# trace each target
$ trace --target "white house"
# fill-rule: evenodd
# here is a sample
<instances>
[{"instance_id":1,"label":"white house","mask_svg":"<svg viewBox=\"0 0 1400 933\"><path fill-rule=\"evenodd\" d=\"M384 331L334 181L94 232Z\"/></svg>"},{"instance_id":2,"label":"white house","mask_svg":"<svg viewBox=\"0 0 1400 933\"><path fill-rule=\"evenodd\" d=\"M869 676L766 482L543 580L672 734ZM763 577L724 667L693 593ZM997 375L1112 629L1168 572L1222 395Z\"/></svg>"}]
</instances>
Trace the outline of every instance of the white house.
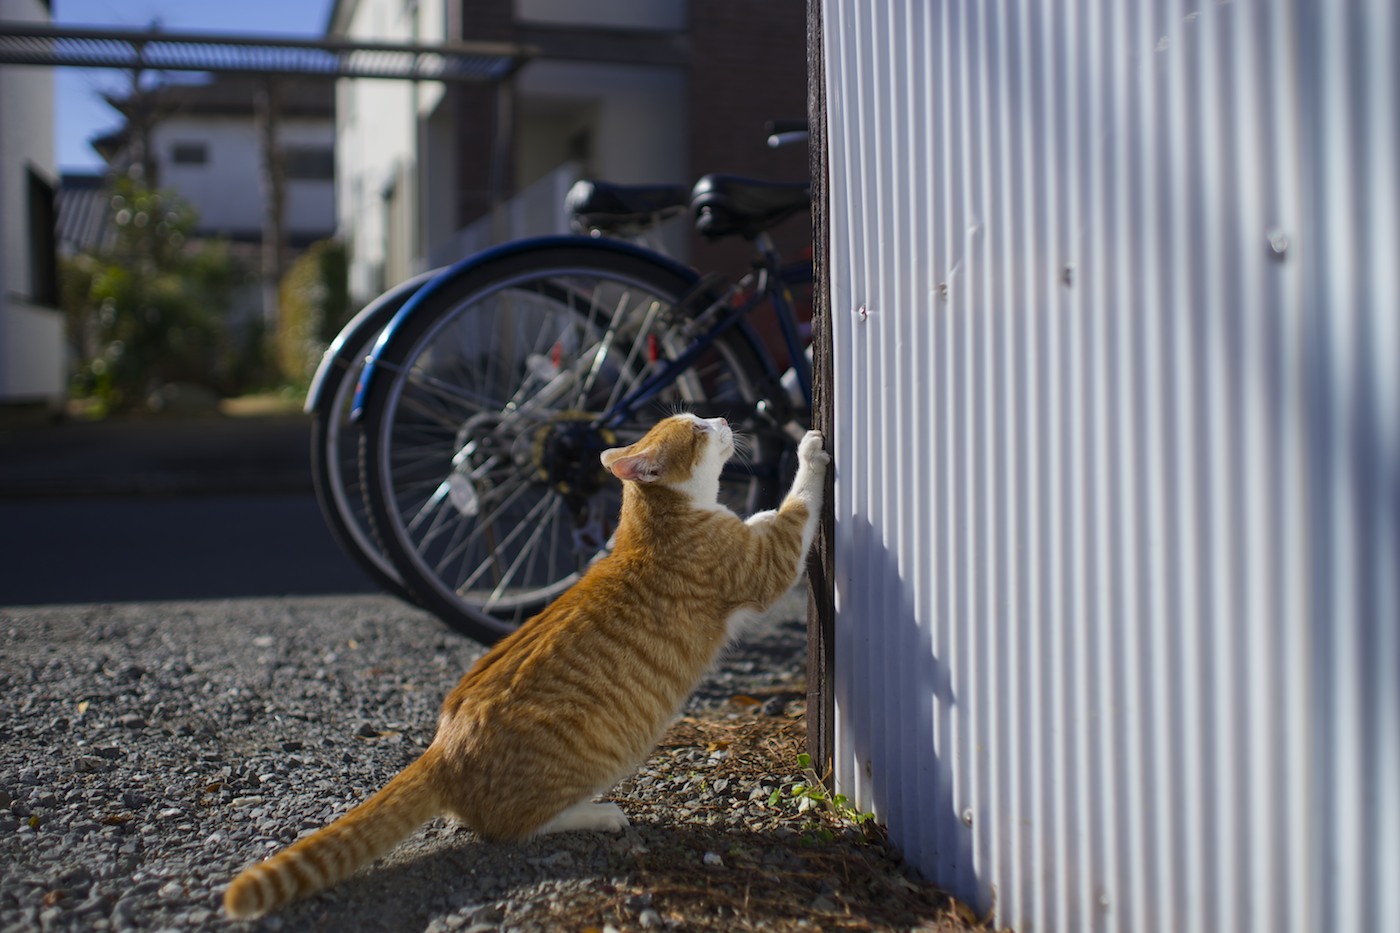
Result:
<instances>
[{"instance_id":1,"label":"white house","mask_svg":"<svg viewBox=\"0 0 1400 933\"><path fill-rule=\"evenodd\" d=\"M129 117L126 127L93 143L113 167L121 169L137 157L136 121L132 116L138 106L151 116L150 145L157 186L174 189L199 212L198 235L225 237L237 242L257 242L261 240L264 205L261 132L256 105L262 79L222 75L199 83L170 83L123 98L111 98L112 105ZM330 82L316 79L281 79L277 139L283 155L286 178L284 219L287 242L295 248L335 233L334 91Z\"/></svg>"},{"instance_id":2,"label":"white house","mask_svg":"<svg viewBox=\"0 0 1400 933\"><path fill-rule=\"evenodd\" d=\"M63 316L56 310L57 286L54 226L54 193L57 179L54 149L54 103L52 71L45 67L0 67L0 405L60 409L66 396L66 365ZM0 0L0 21L46 23L50 20L49 3L38 0Z\"/></svg>"}]
</instances>

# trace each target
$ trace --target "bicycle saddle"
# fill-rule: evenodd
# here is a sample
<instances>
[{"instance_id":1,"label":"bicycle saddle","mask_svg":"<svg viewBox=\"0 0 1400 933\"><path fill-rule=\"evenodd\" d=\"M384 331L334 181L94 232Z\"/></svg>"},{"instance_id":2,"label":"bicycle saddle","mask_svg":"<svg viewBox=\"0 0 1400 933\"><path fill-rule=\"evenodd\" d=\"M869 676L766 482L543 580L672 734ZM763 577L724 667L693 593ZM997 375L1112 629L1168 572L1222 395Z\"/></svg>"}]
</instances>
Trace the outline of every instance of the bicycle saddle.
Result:
<instances>
[{"instance_id":1,"label":"bicycle saddle","mask_svg":"<svg viewBox=\"0 0 1400 933\"><path fill-rule=\"evenodd\" d=\"M701 176L692 189L690 204L697 228L705 237L717 238L738 233L750 239L795 214L810 208L810 187L808 183L770 182L718 174Z\"/></svg>"},{"instance_id":2,"label":"bicycle saddle","mask_svg":"<svg viewBox=\"0 0 1400 933\"><path fill-rule=\"evenodd\" d=\"M575 183L566 195L565 204L575 226L582 229L613 231L635 226L643 226L680 212L689 203L686 187L679 185L622 185L586 179Z\"/></svg>"}]
</instances>

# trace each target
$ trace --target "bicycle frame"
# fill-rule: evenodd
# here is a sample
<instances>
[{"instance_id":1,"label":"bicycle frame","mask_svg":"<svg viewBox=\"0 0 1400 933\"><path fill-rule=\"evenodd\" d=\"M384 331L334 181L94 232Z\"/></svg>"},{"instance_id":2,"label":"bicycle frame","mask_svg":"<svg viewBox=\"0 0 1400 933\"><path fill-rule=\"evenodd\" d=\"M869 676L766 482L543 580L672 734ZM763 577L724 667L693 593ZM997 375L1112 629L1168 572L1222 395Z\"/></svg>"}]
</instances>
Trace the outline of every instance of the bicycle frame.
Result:
<instances>
[{"instance_id":1,"label":"bicycle frame","mask_svg":"<svg viewBox=\"0 0 1400 933\"><path fill-rule=\"evenodd\" d=\"M747 299L737 305L728 304L732 296L745 290L749 276L732 286L728 293L702 310L690 324L706 324L709 317L716 317L714 323L693 339L681 353L667 362L598 418L603 427L615 427L634 418L638 410L649 403L684 372L725 332L744 321L753 310L765 302L771 303L808 412L812 405L811 369L803 346L788 289L789 284L811 280L811 264L797 264L786 267L767 233L761 234L755 242L765 262L758 272L760 284ZM771 373L773 366L760 340L755 346L763 352L766 367Z\"/></svg>"}]
</instances>

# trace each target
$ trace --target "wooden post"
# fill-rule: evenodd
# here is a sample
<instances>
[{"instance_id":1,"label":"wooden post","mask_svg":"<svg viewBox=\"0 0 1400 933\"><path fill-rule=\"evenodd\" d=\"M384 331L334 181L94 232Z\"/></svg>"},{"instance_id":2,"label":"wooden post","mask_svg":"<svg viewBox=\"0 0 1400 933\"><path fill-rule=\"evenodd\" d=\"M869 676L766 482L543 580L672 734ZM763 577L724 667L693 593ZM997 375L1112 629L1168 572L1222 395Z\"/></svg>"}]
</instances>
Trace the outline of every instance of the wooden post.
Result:
<instances>
[{"instance_id":1,"label":"wooden post","mask_svg":"<svg viewBox=\"0 0 1400 933\"><path fill-rule=\"evenodd\" d=\"M261 133L262 184L264 197L261 255L263 317L266 335L270 337L275 331L278 319L280 281L283 277L285 256L284 239L285 166L278 140L278 129L281 105L280 85L275 77L265 77L257 98L257 110Z\"/></svg>"},{"instance_id":2,"label":"wooden post","mask_svg":"<svg viewBox=\"0 0 1400 933\"><path fill-rule=\"evenodd\" d=\"M835 443L831 403L832 355L828 277L828 196L825 89L822 44L821 0L809 0L807 13L809 160L812 197L813 251L813 426L823 432L829 451ZM807 744L816 772L826 775L833 762L834 697L832 692L834 612L834 588L832 576L832 551L834 478L841 465L836 462L828 473L821 523L808 567L809 594L808 617Z\"/></svg>"}]
</instances>

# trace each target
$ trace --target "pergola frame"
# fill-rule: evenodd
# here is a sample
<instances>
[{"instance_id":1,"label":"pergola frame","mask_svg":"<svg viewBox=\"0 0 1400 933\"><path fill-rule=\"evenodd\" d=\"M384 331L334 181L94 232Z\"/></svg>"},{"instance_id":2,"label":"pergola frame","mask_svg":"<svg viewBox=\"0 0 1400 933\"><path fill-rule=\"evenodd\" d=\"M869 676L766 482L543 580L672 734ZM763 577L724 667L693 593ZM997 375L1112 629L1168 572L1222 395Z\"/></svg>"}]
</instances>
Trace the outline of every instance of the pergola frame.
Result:
<instances>
[{"instance_id":1,"label":"pergola frame","mask_svg":"<svg viewBox=\"0 0 1400 933\"><path fill-rule=\"evenodd\" d=\"M283 270L283 182L277 138L279 80L288 78L359 79L434 81L461 86L495 86L499 98L492 173L493 200L499 201L512 119L510 79L537 52L531 47L506 43L456 41L430 45L356 42L338 39L301 39L180 32L75 28L45 24L0 22L0 65L121 69L131 71L135 88L143 72L178 71L262 77L266 83L256 102L263 129L263 160L267 205L263 227L262 288L265 321L271 326L277 318L278 286Z\"/></svg>"},{"instance_id":2,"label":"pergola frame","mask_svg":"<svg viewBox=\"0 0 1400 933\"><path fill-rule=\"evenodd\" d=\"M143 30L96 29L0 22L0 64L60 67L131 69L141 71L181 71L268 76L438 81L460 84L495 84L510 78L535 52L530 47L506 43L454 42L433 45L372 43L333 39L299 39Z\"/></svg>"}]
</instances>

